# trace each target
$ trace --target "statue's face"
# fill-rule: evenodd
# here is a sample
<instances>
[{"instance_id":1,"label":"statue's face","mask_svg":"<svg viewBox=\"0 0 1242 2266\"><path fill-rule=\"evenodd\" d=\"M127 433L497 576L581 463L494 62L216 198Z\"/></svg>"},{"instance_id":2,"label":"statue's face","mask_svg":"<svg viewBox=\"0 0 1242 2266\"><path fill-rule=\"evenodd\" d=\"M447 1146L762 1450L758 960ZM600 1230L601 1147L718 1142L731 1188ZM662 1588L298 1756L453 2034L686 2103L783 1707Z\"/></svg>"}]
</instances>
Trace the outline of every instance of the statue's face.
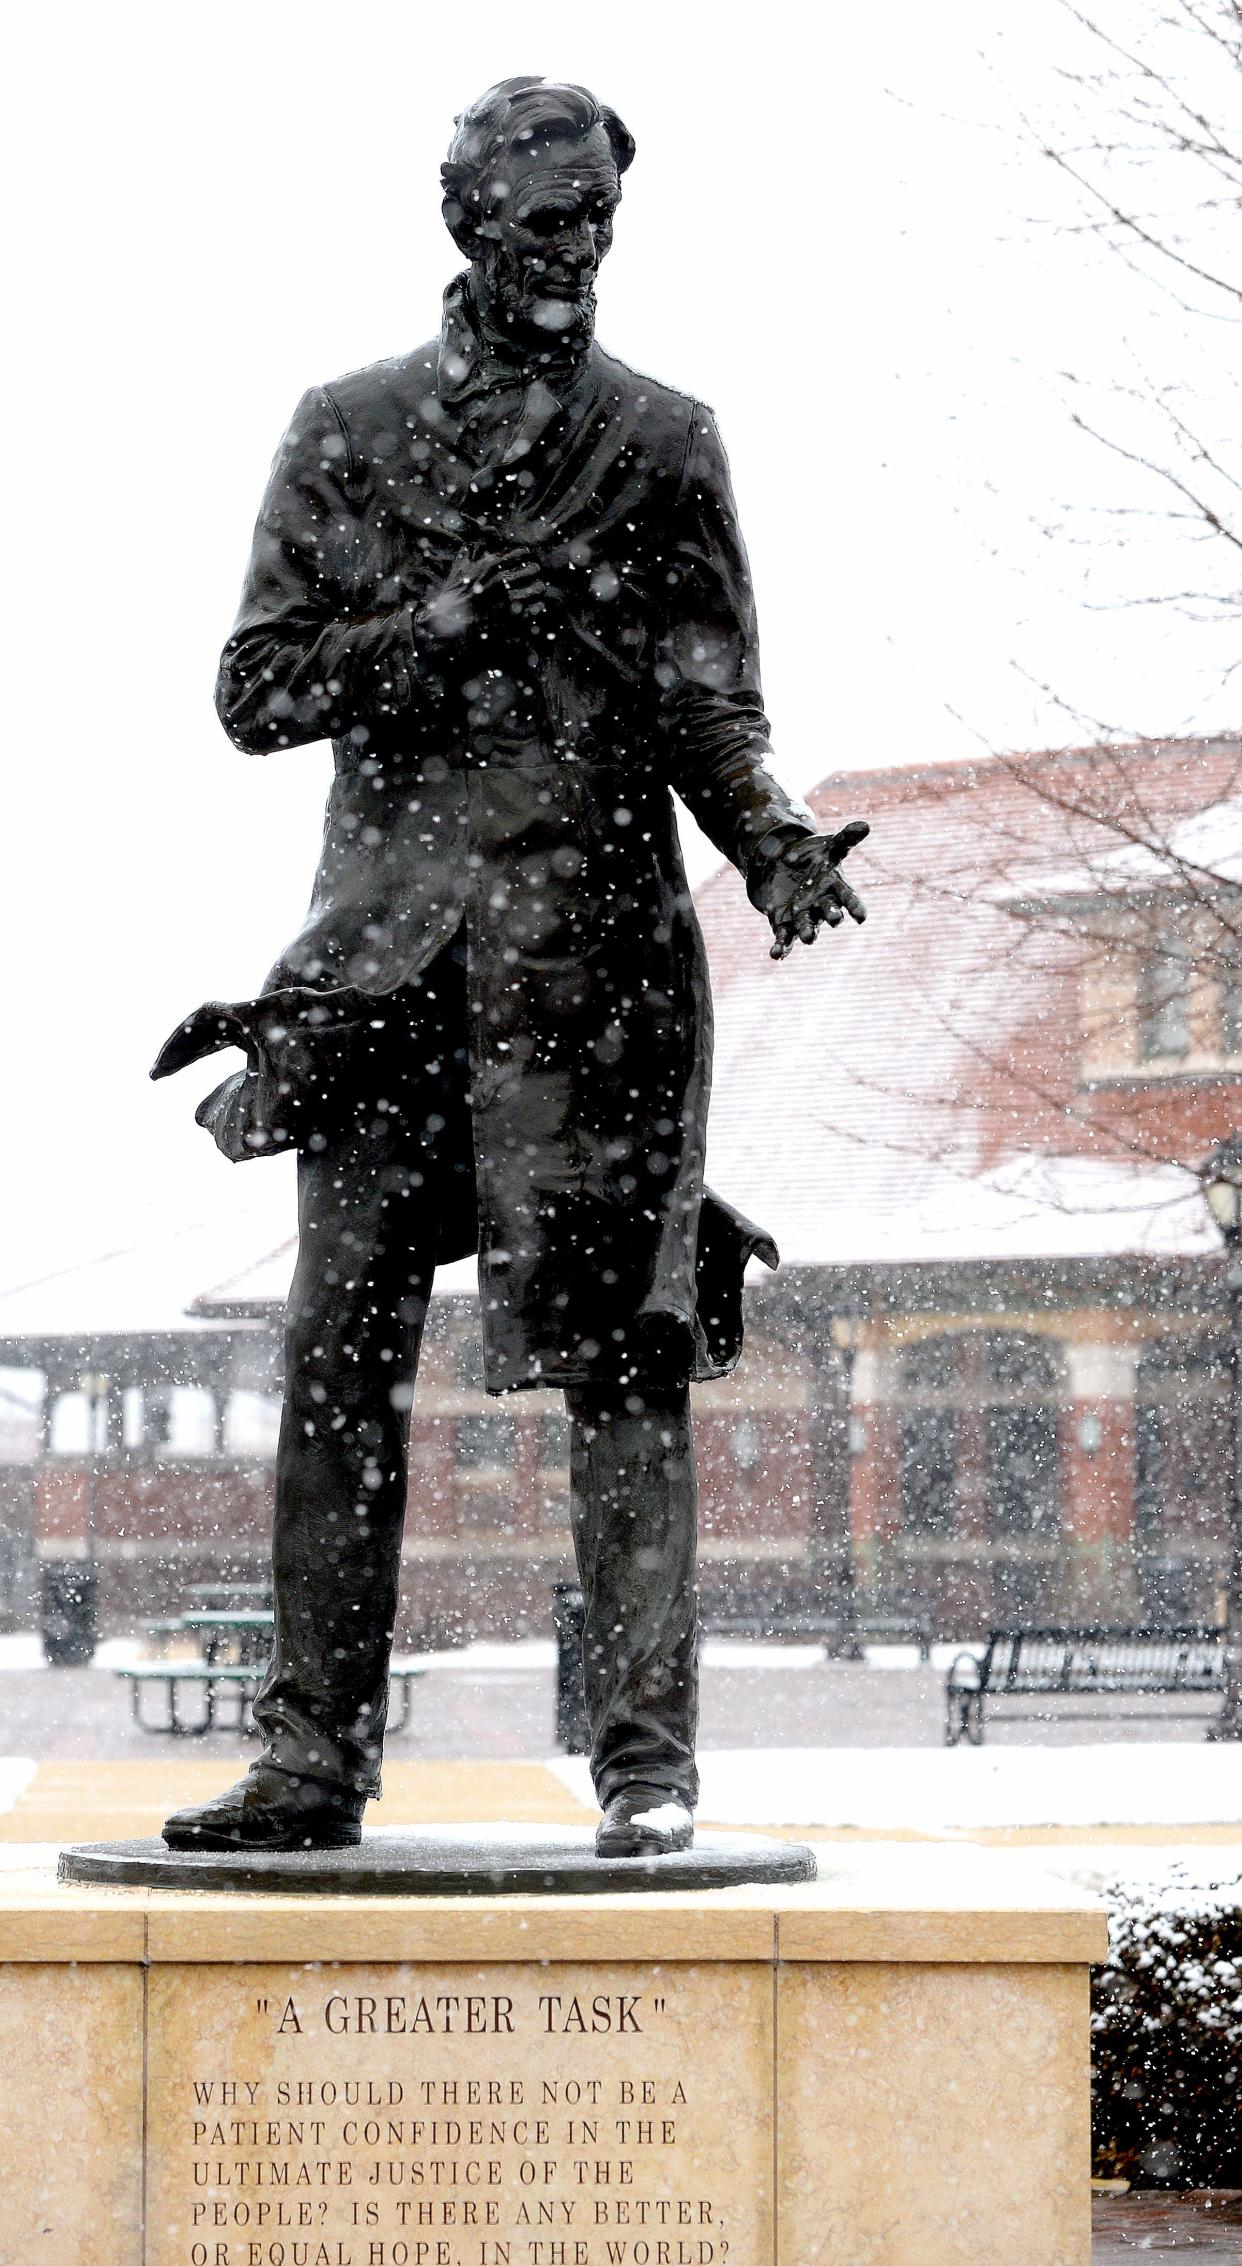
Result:
<instances>
[{"instance_id":1,"label":"statue's face","mask_svg":"<svg viewBox=\"0 0 1242 2266\"><path fill-rule=\"evenodd\" d=\"M512 151L497 176L488 218L479 224L474 264L489 312L503 321L511 336L525 345L585 344L594 327L596 274L611 243L614 215L620 199L620 183L608 135L598 126L588 137L569 140L543 136L537 149Z\"/></svg>"}]
</instances>

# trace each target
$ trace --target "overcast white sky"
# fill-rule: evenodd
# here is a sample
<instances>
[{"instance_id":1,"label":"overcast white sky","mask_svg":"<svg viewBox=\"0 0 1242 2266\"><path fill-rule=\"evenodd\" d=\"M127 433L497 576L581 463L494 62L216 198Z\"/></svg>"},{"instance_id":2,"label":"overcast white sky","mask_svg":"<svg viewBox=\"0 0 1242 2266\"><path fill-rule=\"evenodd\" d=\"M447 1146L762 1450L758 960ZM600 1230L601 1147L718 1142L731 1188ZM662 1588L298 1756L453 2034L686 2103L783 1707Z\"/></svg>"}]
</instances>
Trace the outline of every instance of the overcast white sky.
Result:
<instances>
[{"instance_id":1,"label":"overcast white sky","mask_svg":"<svg viewBox=\"0 0 1242 2266\"><path fill-rule=\"evenodd\" d=\"M584 80L621 112L639 143L600 297L599 335L614 352L714 404L729 448L760 601L769 708L786 775L804 790L830 769L1082 736L1028 684L1036 676L1093 715L1149 731L1237 722L1211 693L1202 635L1182 622L1083 610L1084 555L1060 537L1067 499L1115 500L1115 474L1068 424L1061 371L1099 384L1168 353L1170 313L1089 237L1064 231L1065 197L1021 141L1013 103L1056 109L1075 33L1056 1L821 10L775 3L740 11L644 0L592 11L556 0L429 7L381 0L197 0L179 5L31 9L11 44L7 212L18 227L10 331L4 916L10 1102L0 1128L4 1284L137 1235L144 1221L259 1203L293 1227L287 1166L225 1167L191 1117L208 1075L150 1087L145 1069L168 1028L202 997L247 995L302 917L331 762L326 748L247 762L219 732L210 697L269 457L304 386L430 336L457 259L439 218L437 174L455 112L492 80L521 69ZM1213 356L1237 350L1223 330L1195 348L1210 395ZM1092 588L1107 597L1114 561L1090 553Z\"/></svg>"}]
</instances>

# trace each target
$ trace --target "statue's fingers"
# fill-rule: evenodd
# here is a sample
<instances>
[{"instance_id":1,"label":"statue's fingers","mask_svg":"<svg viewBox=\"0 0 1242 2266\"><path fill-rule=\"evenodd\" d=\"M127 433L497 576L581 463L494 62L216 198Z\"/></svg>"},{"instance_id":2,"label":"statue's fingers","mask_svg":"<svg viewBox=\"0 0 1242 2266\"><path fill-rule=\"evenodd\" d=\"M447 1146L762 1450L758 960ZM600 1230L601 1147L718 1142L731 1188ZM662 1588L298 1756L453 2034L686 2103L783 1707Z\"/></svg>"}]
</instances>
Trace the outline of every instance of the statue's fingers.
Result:
<instances>
[{"instance_id":1,"label":"statue's fingers","mask_svg":"<svg viewBox=\"0 0 1242 2266\"><path fill-rule=\"evenodd\" d=\"M838 893L835 873L825 876L822 872L801 889L793 901L790 910L792 919L796 922L808 915L817 926L826 920L835 926L841 917L838 908Z\"/></svg>"},{"instance_id":2,"label":"statue's fingers","mask_svg":"<svg viewBox=\"0 0 1242 2266\"><path fill-rule=\"evenodd\" d=\"M773 918L772 925L775 940L770 949L770 956L778 960L786 957L791 950L794 937L790 919L787 913Z\"/></svg>"},{"instance_id":3,"label":"statue's fingers","mask_svg":"<svg viewBox=\"0 0 1242 2266\"><path fill-rule=\"evenodd\" d=\"M838 864L851 850L867 838L871 830L868 822L858 819L849 821L829 838L829 847L833 864Z\"/></svg>"},{"instance_id":4,"label":"statue's fingers","mask_svg":"<svg viewBox=\"0 0 1242 2266\"><path fill-rule=\"evenodd\" d=\"M860 924L865 922L867 915L864 903L848 883L841 878L838 883L838 893L840 905L848 912L853 920Z\"/></svg>"},{"instance_id":5,"label":"statue's fingers","mask_svg":"<svg viewBox=\"0 0 1242 2266\"><path fill-rule=\"evenodd\" d=\"M822 917L829 926L835 928L841 925L843 920L843 914L839 905L834 903L823 908Z\"/></svg>"}]
</instances>

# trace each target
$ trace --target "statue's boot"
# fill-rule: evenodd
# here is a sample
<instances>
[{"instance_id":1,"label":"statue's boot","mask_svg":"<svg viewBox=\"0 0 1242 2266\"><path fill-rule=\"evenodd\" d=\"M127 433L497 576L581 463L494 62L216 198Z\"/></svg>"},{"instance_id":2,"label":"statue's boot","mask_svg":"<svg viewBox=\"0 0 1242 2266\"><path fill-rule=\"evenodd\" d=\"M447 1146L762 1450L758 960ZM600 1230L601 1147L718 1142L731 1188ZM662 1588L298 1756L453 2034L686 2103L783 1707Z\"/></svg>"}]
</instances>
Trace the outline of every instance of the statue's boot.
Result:
<instances>
[{"instance_id":1,"label":"statue's boot","mask_svg":"<svg viewBox=\"0 0 1242 2266\"><path fill-rule=\"evenodd\" d=\"M260 1760L240 1783L206 1803L177 1811L165 1823L162 1836L170 1848L235 1850L240 1847L268 1851L350 1847L359 1844L365 1795L323 1781L297 1777Z\"/></svg>"},{"instance_id":2,"label":"statue's boot","mask_svg":"<svg viewBox=\"0 0 1242 2266\"><path fill-rule=\"evenodd\" d=\"M693 1841L693 1812L683 1798L668 1789L633 1783L614 1794L607 1803L596 1837L596 1854L602 1857L641 1857L672 1853L690 1848Z\"/></svg>"}]
</instances>

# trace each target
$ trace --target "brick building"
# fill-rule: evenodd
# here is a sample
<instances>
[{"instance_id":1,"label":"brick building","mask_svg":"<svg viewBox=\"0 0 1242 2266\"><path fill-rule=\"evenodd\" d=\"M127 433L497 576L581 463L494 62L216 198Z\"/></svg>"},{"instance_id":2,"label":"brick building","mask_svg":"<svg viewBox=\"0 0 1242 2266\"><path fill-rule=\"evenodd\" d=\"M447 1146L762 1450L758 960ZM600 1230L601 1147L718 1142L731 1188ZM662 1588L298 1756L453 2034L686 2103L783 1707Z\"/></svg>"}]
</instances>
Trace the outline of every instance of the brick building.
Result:
<instances>
[{"instance_id":1,"label":"brick building","mask_svg":"<svg viewBox=\"0 0 1242 2266\"><path fill-rule=\"evenodd\" d=\"M114 1630L171 1610L193 1582L260 1579L266 1567L272 1461L279 1417L280 1323L295 1247L287 1236L266 1257L199 1293L190 1288L219 1224L185 1240L172 1273L186 1284L179 1314L147 1321L149 1269L167 1265L167 1249L139 1250L57 1282L54 1291L10 1299L0 1350L0 1612L11 1627L33 1621L32 1585L39 1560L90 1556L99 1570L101 1619ZM412 1643L550 1629L551 1584L569 1575L567 1430L560 1393L523 1393L501 1402L484 1394L476 1299L469 1265L442 1272L428 1322L412 1426L402 1640ZM721 1590L752 1568L769 1588L794 1576L804 1556L813 1407L809 1369L780 1357L773 1326L756 1317L749 1372L696 1393L702 1483L704 1579ZM93 1307L102 1313L95 1325L65 1327L60 1318ZM264 1215L246 1214L233 1231L254 1236Z\"/></svg>"},{"instance_id":2,"label":"brick building","mask_svg":"<svg viewBox=\"0 0 1242 2266\"><path fill-rule=\"evenodd\" d=\"M801 1286L850 1366L848 1528L855 1577L865 1591L914 1590L930 1600L945 1634L976 1630L1007 1610L1035 1619L1212 1613L1222 1566L1228 1493L1221 1253L1195 1173L1214 1142L1242 1124L1242 741L1160 743L840 777L811 798L822 820L867 814L868 927L780 967L764 958L731 873L718 875L699 896L719 1000L713 1174L752 1201L793 1264L780 1297Z\"/></svg>"},{"instance_id":3,"label":"brick building","mask_svg":"<svg viewBox=\"0 0 1242 2266\"><path fill-rule=\"evenodd\" d=\"M1213 1143L1242 1121L1242 746L1233 741L1170 743L840 776L811 798L824 820L865 813L875 832L856 862L870 923L776 965L734 874L722 871L697 894L716 992L717 1049L710 1178L777 1235L786 1264L751 1287L746 1358L734 1379L696 1391L707 1592L775 1598L789 1582L847 1585L879 1603L919 1595L945 1634L974 1634L994 1616L1211 1614L1223 1559L1227 1492L1222 1265L1194 1172ZM279 1378L279 1317L292 1259L292 1187L274 1163L252 1210L34 1292L0 1299L0 1607L28 1620L27 1585L38 1557L89 1550L99 1562L105 1618L115 1627L172 1604L189 1581L262 1570ZM467 1268L440 1276L414 1414L404 1613L409 1640L549 1626L548 1590L569 1569L564 1425L558 1395L485 1398Z\"/></svg>"}]
</instances>

